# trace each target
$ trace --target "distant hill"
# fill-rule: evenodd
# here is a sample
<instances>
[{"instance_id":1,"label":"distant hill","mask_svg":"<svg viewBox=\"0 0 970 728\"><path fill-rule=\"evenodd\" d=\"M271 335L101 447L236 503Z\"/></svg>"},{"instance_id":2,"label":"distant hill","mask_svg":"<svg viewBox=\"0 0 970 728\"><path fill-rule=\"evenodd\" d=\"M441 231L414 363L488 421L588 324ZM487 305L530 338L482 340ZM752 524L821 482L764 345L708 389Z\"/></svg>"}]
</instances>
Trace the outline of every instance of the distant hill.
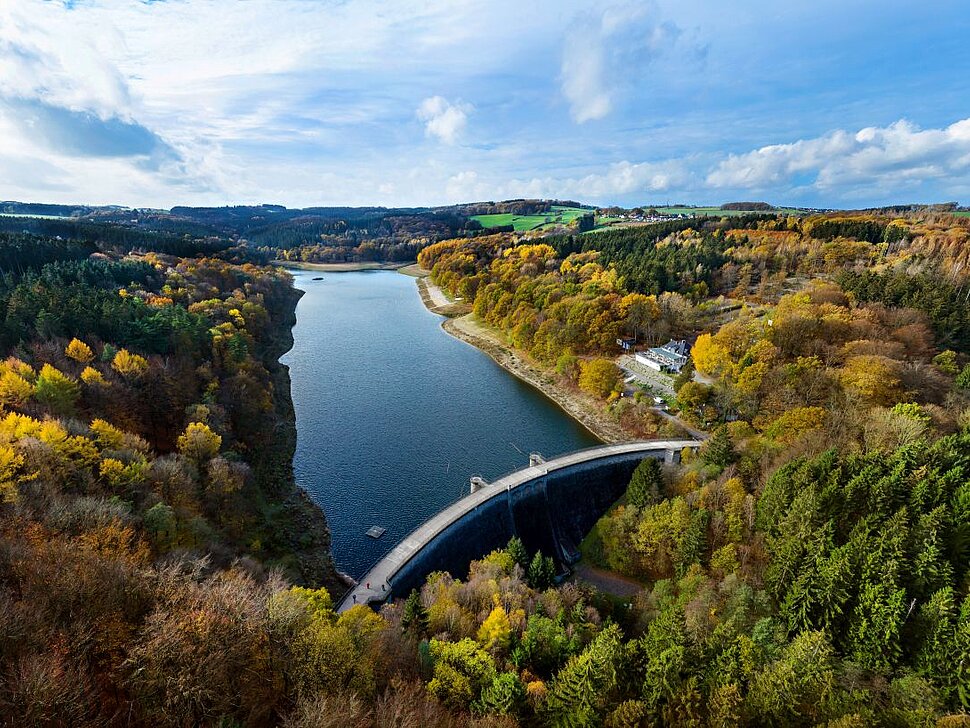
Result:
<instances>
[{"instance_id":1,"label":"distant hill","mask_svg":"<svg viewBox=\"0 0 970 728\"><path fill-rule=\"evenodd\" d=\"M726 210L749 211L771 211L776 208L768 202L730 202L721 205L719 209Z\"/></svg>"}]
</instances>

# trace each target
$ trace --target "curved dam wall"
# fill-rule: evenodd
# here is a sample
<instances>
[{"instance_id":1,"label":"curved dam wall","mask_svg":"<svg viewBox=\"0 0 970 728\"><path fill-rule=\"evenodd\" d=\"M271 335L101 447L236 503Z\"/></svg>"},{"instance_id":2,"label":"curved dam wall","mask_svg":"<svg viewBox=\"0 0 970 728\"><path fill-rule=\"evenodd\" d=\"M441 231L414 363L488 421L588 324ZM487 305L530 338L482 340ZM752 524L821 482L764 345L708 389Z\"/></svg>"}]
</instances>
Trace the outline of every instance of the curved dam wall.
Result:
<instances>
[{"instance_id":1,"label":"curved dam wall","mask_svg":"<svg viewBox=\"0 0 970 728\"><path fill-rule=\"evenodd\" d=\"M341 611L357 603L381 602L391 598L404 596L422 585L427 575L435 571L445 571L462 578L467 574L469 562L505 545L512 536L519 536L530 553L539 550L555 559L561 566L578 560L578 545L596 522L624 492L634 469L646 457L671 460L678 458L683 447L694 449L700 445L694 441L661 441L612 445L576 452L517 471L477 490L430 519L406 538L370 570L340 604Z\"/></svg>"}]
</instances>

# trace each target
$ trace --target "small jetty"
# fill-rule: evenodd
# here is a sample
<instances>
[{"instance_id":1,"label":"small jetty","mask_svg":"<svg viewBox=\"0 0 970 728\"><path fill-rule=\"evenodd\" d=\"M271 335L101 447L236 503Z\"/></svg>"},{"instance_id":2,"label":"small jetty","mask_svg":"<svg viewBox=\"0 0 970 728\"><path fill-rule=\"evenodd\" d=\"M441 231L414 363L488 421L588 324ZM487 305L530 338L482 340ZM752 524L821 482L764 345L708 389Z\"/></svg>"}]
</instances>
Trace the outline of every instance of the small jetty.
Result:
<instances>
[{"instance_id":1,"label":"small jetty","mask_svg":"<svg viewBox=\"0 0 970 728\"><path fill-rule=\"evenodd\" d=\"M387 529L383 527L377 526L373 526L367 530L366 535L374 539L379 539L385 534Z\"/></svg>"}]
</instances>

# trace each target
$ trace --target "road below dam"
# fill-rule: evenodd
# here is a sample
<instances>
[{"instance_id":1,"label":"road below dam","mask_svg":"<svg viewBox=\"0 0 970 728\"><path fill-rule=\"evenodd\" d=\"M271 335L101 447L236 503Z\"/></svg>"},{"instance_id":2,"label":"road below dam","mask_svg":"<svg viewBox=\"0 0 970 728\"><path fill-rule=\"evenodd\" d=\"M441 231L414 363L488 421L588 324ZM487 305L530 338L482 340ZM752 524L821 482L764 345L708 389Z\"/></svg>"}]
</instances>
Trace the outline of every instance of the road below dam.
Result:
<instances>
[{"instance_id":1,"label":"road below dam","mask_svg":"<svg viewBox=\"0 0 970 728\"><path fill-rule=\"evenodd\" d=\"M367 572L338 606L342 610L361 603L377 604L391 598L400 598L423 583L427 575L435 571L447 571L458 578L467 574L469 562L505 545L512 536L519 536L530 552L541 550L562 565L574 563L579 558L578 545L595 523L624 492L634 469L644 458L652 457L669 461L678 460L684 448L695 449L701 444L695 440L629 442L584 449L546 461L537 458L528 466L490 483L482 480L472 484L475 490L419 526Z\"/></svg>"}]
</instances>

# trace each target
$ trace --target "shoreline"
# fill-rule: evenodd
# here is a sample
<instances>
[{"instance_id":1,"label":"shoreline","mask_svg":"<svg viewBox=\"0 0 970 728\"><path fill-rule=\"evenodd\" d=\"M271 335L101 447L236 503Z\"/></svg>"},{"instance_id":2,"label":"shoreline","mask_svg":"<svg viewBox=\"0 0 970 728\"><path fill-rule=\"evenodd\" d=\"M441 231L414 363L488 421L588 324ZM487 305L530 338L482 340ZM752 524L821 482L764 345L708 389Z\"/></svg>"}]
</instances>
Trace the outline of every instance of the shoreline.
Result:
<instances>
[{"instance_id":1,"label":"shoreline","mask_svg":"<svg viewBox=\"0 0 970 728\"><path fill-rule=\"evenodd\" d=\"M590 398L564 389L556 384L550 375L529 362L503 342L493 333L474 320L473 313L456 318L447 318L440 324L447 333L485 353L497 364L515 377L538 390L555 403L569 416L604 444L611 444L628 441L632 438L619 424L597 409Z\"/></svg>"},{"instance_id":2,"label":"shoreline","mask_svg":"<svg viewBox=\"0 0 970 728\"><path fill-rule=\"evenodd\" d=\"M559 386L549 374L527 360L506 344L492 331L475 320L467 303L452 303L446 306L436 304L435 299L443 298L444 294L429 280L427 272L421 275L408 271L415 278L421 300L429 311L446 317L440 326L451 336L483 352L497 364L515 377L538 390L555 403L569 416L605 444L628 441L630 437L617 422L598 409L596 401L584 395L566 390Z\"/></svg>"},{"instance_id":3,"label":"shoreline","mask_svg":"<svg viewBox=\"0 0 970 728\"><path fill-rule=\"evenodd\" d=\"M327 272L348 272L372 270L398 270L415 264L411 262L393 263L371 262L325 263L316 263L296 261L272 260L271 265L288 269Z\"/></svg>"}]
</instances>

